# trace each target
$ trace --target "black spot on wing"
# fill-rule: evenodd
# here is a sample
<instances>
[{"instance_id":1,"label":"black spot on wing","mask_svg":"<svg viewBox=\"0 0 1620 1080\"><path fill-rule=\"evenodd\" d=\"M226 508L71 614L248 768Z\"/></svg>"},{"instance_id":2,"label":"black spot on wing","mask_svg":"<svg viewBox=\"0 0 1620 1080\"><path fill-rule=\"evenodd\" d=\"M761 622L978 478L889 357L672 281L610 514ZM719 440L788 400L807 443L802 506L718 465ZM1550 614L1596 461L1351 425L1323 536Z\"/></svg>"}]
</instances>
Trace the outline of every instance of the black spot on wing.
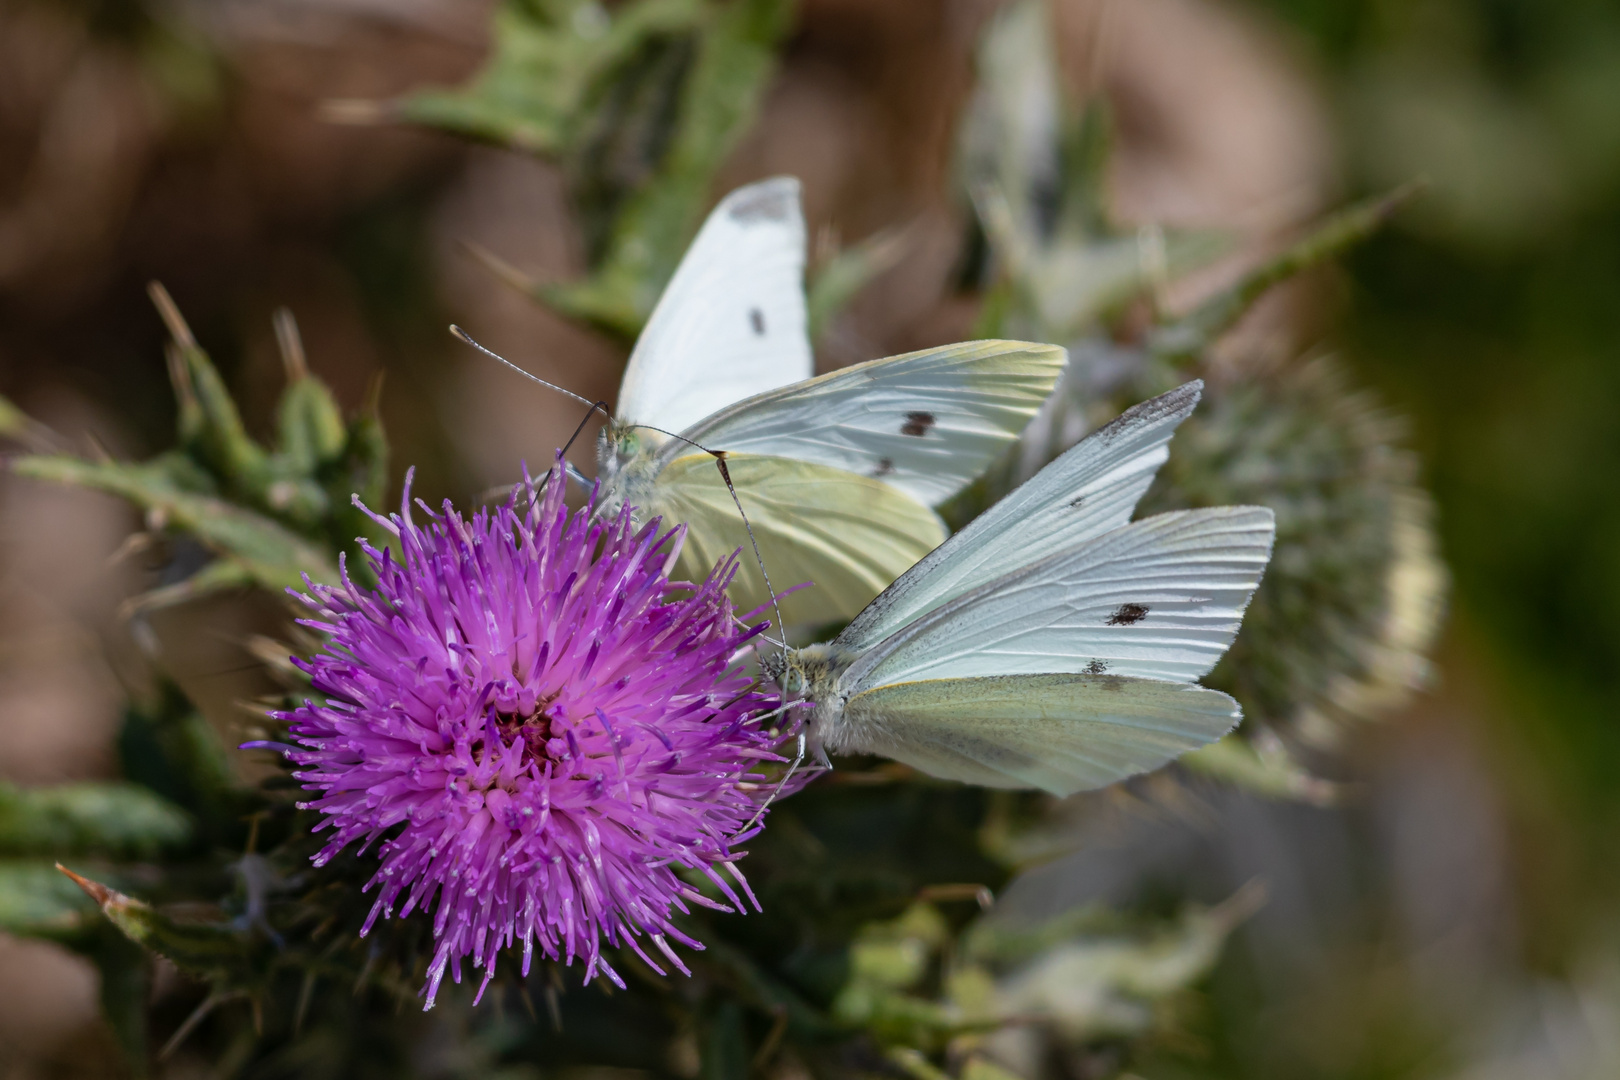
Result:
<instances>
[{"instance_id":1,"label":"black spot on wing","mask_svg":"<svg viewBox=\"0 0 1620 1080\"><path fill-rule=\"evenodd\" d=\"M750 308L749 315L750 324L756 336L764 336L766 332L766 325L764 315L759 307Z\"/></svg>"},{"instance_id":2,"label":"black spot on wing","mask_svg":"<svg viewBox=\"0 0 1620 1080\"><path fill-rule=\"evenodd\" d=\"M877 466L870 475L875 478L879 478L893 474L895 470L894 462L890 459L885 457L880 459Z\"/></svg>"},{"instance_id":3,"label":"black spot on wing","mask_svg":"<svg viewBox=\"0 0 1620 1080\"><path fill-rule=\"evenodd\" d=\"M937 422L933 413L925 411L914 411L906 414L905 419L900 429L902 435L915 437L923 437Z\"/></svg>"},{"instance_id":4,"label":"black spot on wing","mask_svg":"<svg viewBox=\"0 0 1620 1080\"><path fill-rule=\"evenodd\" d=\"M1133 603L1127 603L1121 605L1110 617L1107 621L1107 625L1115 626L1120 625L1132 625L1144 619L1149 612L1149 608L1144 605Z\"/></svg>"}]
</instances>

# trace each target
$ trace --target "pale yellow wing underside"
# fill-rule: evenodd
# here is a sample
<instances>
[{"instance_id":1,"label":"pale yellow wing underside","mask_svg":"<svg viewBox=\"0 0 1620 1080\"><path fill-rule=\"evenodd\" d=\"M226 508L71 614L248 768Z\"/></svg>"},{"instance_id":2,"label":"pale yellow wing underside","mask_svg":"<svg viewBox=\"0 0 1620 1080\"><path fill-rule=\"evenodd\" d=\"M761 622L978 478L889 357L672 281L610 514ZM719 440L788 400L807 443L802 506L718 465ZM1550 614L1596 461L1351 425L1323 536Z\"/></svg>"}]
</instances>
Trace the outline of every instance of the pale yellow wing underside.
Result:
<instances>
[{"instance_id":1,"label":"pale yellow wing underside","mask_svg":"<svg viewBox=\"0 0 1620 1080\"><path fill-rule=\"evenodd\" d=\"M814 584L781 602L787 624L820 624L850 619L897 577L945 539L944 523L928 507L880 481L820 465L791 459L742 454L727 456L728 470L757 542L772 584L778 592L807 581ZM662 515L667 525L685 522L689 531L677 573L699 581L717 562L741 547L743 554L731 594L740 611L762 604L769 598L741 519L711 455L695 454L673 459L658 475L639 511L646 517Z\"/></svg>"},{"instance_id":2,"label":"pale yellow wing underside","mask_svg":"<svg viewBox=\"0 0 1620 1080\"><path fill-rule=\"evenodd\" d=\"M830 750L878 753L938 777L998 788L1038 788L1059 796L1103 786L1162 765L1185 752L1215 741L1234 727L1241 715L1238 704L1225 694L1195 685L1122 676L1060 674L929 680L892 684L856 694L846 702L838 725L826 742Z\"/></svg>"}]
</instances>

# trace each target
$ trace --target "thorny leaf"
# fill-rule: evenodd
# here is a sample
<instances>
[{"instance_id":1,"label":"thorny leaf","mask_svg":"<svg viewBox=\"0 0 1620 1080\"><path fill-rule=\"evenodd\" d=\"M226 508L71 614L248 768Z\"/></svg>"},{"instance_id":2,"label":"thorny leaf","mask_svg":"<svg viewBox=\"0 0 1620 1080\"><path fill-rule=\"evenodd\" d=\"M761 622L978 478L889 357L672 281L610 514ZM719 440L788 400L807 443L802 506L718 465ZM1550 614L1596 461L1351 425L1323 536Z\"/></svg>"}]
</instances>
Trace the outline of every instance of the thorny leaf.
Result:
<instances>
[{"instance_id":1,"label":"thorny leaf","mask_svg":"<svg viewBox=\"0 0 1620 1080\"><path fill-rule=\"evenodd\" d=\"M28 456L12 462L11 469L19 475L103 491L126 498L159 520L162 525L190 534L217 553L231 557L260 586L273 590L299 585L305 572L317 580L336 581L336 570L325 552L267 517L221 499L178 489L168 471L152 464L99 463L61 456Z\"/></svg>"},{"instance_id":2,"label":"thorny leaf","mask_svg":"<svg viewBox=\"0 0 1620 1080\"><path fill-rule=\"evenodd\" d=\"M1140 1035L1151 1026L1159 1002L1190 987L1210 971L1228 934L1263 902L1263 889L1250 885L1214 909L1188 908L1174 922L1130 925L1117 915L1088 908L1062 914L1043 924L1008 924L993 913L974 922L950 950L952 939L937 911L919 903L899 919L867 926L852 949L850 978L834 1003L834 1017L908 1053L939 1050L948 1040L987 1033L1009 1023L1039 1026L1061 1041L1078 1043L1101 1037ZM943 960L938 994L932 993L935 966Z\"/></svg>"},{"instance_id":3,"label":"thorny leaf","mask_svg":"<svg viewBox=\"0 0 1620 1080\"><path fill-rule=\"evenodd\" d=\"M347 434L340 411L328 388L316 378L305 372L290 381L278 407L278 454L283 457L287 470L297 475L312 477L329 464L340 459L347 442Z\"/></svg>"},{"instance_id":4,"label":"thorny leaf","mask_svg":"<svg viewBox=\"0 0 1620 1080\"><path fill-rule=\"evenodd\" d=\"M103 1017L108 1021L134 1075L144 1075L151 971L147 952L96 915L96 905L89 896L47 862L0 860L0 931L22 937L52 941L80 953L95 965L100 976L99 994Z\"/></svg>"},{"instance_id":5,"label":"thorny leaf","mask_svg":"<svg viewBox=\"0 0 1620 1080\"><path fill-rule=\"evenodd\" d=\"M182 922L161 912L144 902L76 873L57 863L56 868L82 890L113 925L132 941L169 960L183 971L200 977L226 981L249 974L254 944L246 934L221 923Z\"/></svg>"},{"instance_id":6,"label":"thorny leaf","mask_svg":"<svg viewBox=\"0 0 1620 1080\"><path fill-rule=\"evenodd\" d=\"M179 404L180 446L207 467L224 485L257 501L266 499L273 476L269 456L247 433L236 404L205 351L198 344L173 301L160 283L152 282L148 290L171 335L170 372Z\"/></svg>"},{"instance_id":7,"label":"thorny leaf","mask_svg":"<svg viewBox=\"0 0 1620 1080\"><path fill-rule=\"evenodd\" d=\"M587 282L544 288L540 296L566 314L592 322L631 340L639 332L699 224L715 174L755 116L766 84L775 69L774 46L787 29L789 7L786 0L732 0L707 4L703 28L696 38L689 69L681 82L667 136L649 143L649 150L663 142L662 152L648 154L642 164L615 178L581 176L576 166L576 199L589 227L592 217L604 221L601 253Z\"/></svg>"},{"instance_id":8,"label":"thorny leaf","mask_svg":"<svg viewBox=\"0 0 1620 1080\"><path fill-rule=\"evenodd\" d=\"M1239 280L1208 299L1184 317L1154 329L1149 336L1148 351L1169 359L1190 359L1209 347L1273 286L1348 251L1378 232L1398 210L1423 190L1423 183L1415 182L1336 212L1310 228L1302 238L1241 276Z\"/></svg>"},{"instance_id":9,"label":"thorny leaf","mask_svg":"<svg viewBox=\"0 0 1620 1080\"><path fill-rule=\"evenodd\" d=\"M384 108L387 113L400 119L449 129L533 153L564 156L582 140L594 110L600 107L616 81L626 77L651 40L687 33L697 28L706 10L701 0L647 0L618 7L612 13L594 0L511 0L497 10L491 29L493 52L485 66L464 89L421 91Z\"/></svg>"},{"instance_id":10,"label":"thorny leaf","mask_svg":"<svg viewBox=\"0 0 1620 1080\"><path fill-rule=\"evenodd\" d=\"M1106 202L1106 173L1111 137L1106 104L1098 98L1078 108L1066 99L1060 83L1049 15L1042 0L1022 0L999 13L982 39L977 56L978 82L960 137L960 175L990 246L996 278L977 330L980 334L1066 342L1094 328L1099 317L1150 287L1162 287L1170 276L1213 259L1228 246L1224 239L1208 233L1116 229Z\"/></svg>"}]
</instances>

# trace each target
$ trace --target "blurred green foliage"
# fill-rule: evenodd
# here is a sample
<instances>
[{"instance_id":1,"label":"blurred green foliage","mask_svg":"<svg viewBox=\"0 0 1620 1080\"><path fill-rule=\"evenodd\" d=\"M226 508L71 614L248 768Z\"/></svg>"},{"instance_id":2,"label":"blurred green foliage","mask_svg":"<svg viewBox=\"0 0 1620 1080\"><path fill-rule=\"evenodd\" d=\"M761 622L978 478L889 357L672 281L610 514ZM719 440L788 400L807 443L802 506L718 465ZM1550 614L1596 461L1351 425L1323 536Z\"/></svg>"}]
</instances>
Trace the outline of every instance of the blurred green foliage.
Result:
<instances>
[{"instance_id":1,"label":"blurred green foliage","mask_svg":"<svg viewBox=\"0 0 1620 1080\"><path fill-rule=\"evenodd\" d=\"M0 783L0 854L63 857L87 851L113 856L150 858L189 839L191 830L187 815L143 786L121 783L76 783L41 789L23 789Z\"/></svg>"},{"instance_id":2,"label":"blurred green foliage","mask_svg":"<svg viewBox=\"0 0 1620 1080\"><path fill-rule=\"evenodd\" d=\"M609 8L594 0L510 0L495 13L493 53L484 70L464 88L414 93L394 105L389 113L407 120L454 130L558 161L569 176L575 211L584 230L591 275L581 282L537 285L492 259L498 272L553 308L631 341L650 312L702 217L714 176L754 116L775 62L775 46L789 27L789 0L636 0Z\"/></svg>"},{"instance_id":3,"label":"blurred green foliage","mask_svg":"<svg viewBox=\"0 0 1620 1080\"><path fill-rule=\"evenodd\" d=\"M1500 697L1493 735L1515 767L1511 781L1523 813L1555 822L1576 845L1568 874L1577 891L1532 890L1531 948L1550 961L1579 933L1587 910L1620 902L1620 617L1620 448L1613 405L1620 397L1620 48L1620 8L1584 0L1362 0L1254 0L1299 30L1319 57L1332 99L1345 119L1351 180L1364 188L1386 183L1393 168L1429 176L1433 186L1417 213L1349 258L1343 339L1356 368L1410 415L1437 501L1442 548L1455 576L1460 635L1478 654L1481 677Z\"/></svg>"}]
</instances>

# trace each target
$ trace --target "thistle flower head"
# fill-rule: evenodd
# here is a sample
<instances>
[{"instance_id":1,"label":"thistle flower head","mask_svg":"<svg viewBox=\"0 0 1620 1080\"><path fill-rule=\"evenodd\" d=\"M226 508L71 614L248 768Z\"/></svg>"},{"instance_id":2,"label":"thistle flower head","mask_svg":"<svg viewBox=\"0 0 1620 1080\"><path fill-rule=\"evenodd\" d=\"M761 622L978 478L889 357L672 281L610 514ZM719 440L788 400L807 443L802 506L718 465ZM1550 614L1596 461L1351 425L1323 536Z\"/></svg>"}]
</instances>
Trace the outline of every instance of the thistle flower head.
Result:
<instances>
[{"instance_id":1,"label":"thistle flower head","mask_svg":"<svg viewBox=\"0 0 1620 1080\"><path fill-rule=\"evenodd\" d=\"M525 975L535 951L620 981L602 954L603 945L627 945L660 971L643 947L645 937L675 967L686 970L668 940L702 948L670 922L689 903L717 906L677 875L684 868L702 873L740 910L736 887L753 899L731 861L768 791L756 769L784 736L768 711L776 703L755 691L736 663L741 649L763 626L743 627L724 593L735 562L723 564L698 586L668 580L684 531L633 526L628 510L593 523L590 509L568 514L560 468L501 507L463 518L448 503L424 525L412 521L408 479L401 514L375 519L397 537L398 552L364 548L378 587L309 585L310 626L327 636L326 648L303 665L323 699L281 714L299 747L287 753L331 836L314 861L320 866L350 844L379 842L380 867L365 888L378 891L362 935L381 917L431 910L435 943L424 992L429 1009L447 969L459 983L464 958L485 971L480 997L502 949L521 943Z\"/></svg>"}]
</instances>

